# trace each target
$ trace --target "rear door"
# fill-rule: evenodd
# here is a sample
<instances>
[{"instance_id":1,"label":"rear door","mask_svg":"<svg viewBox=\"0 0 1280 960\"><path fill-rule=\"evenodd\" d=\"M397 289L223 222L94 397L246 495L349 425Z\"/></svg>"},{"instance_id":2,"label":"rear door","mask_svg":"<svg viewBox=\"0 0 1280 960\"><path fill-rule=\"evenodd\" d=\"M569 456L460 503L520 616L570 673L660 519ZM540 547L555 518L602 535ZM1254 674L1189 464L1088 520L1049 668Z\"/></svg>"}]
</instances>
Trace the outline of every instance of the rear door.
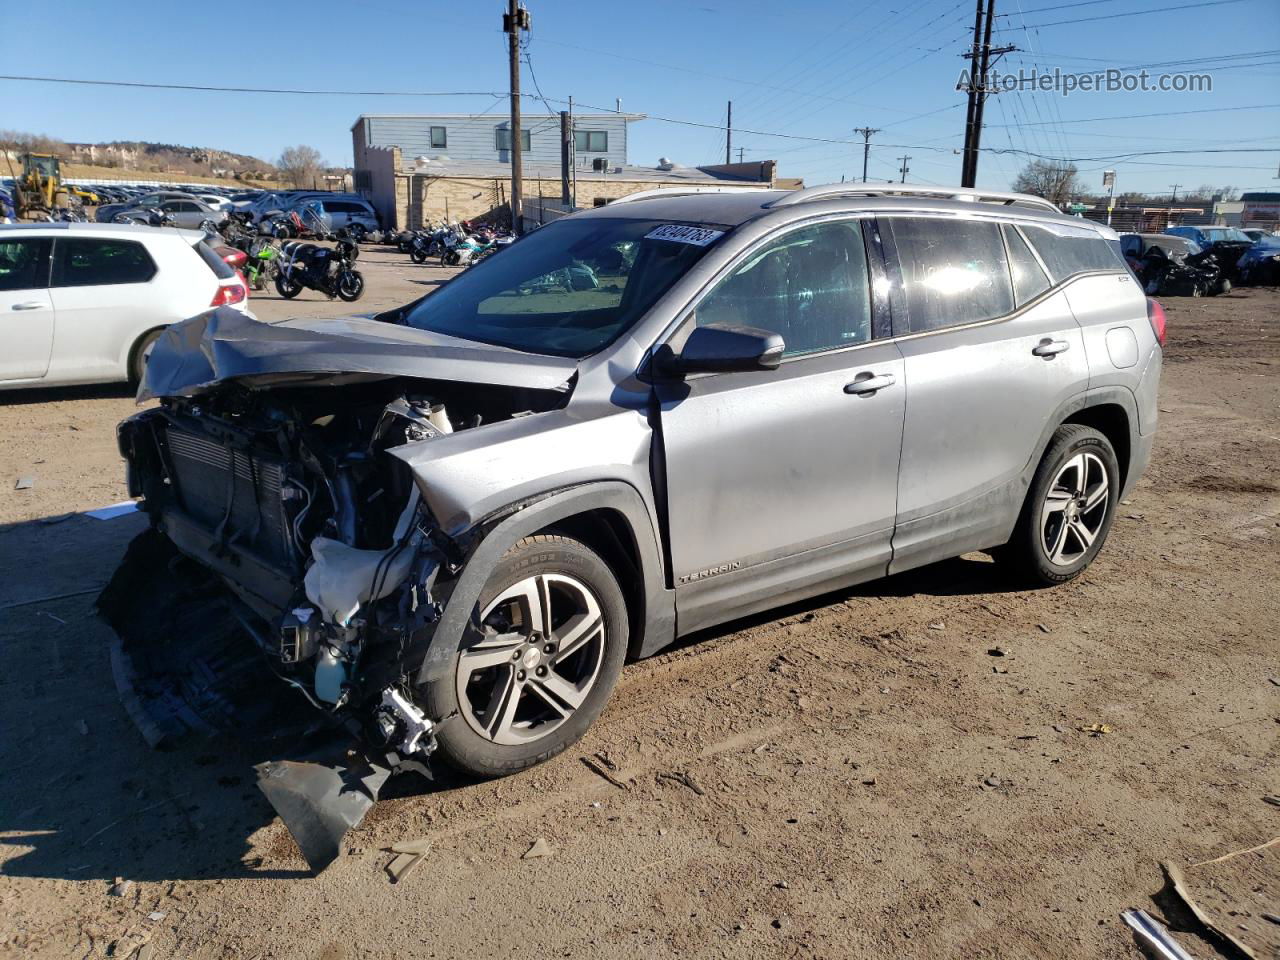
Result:
<instances>
[{"instance_id":1,"label":"rear door","mask_svg":"<svg viewBox=\"0 0 1280 960\"><path fill-rule=\"evenodd\" d=\"M48 368L54 338L55 318L52 299L48 287L50 238L20 237L8 232L0 235L0 381L38 378L44 376Z\"/></svg>"},{"instance_id":2,"label":"rear door","mask_svg":"<svg viewBox=\"0 0 1280 960\"><path fill-rule=\"evenodd\" d=\"M58 319L50 376L106 378L124 375L128 351L139 334L174 320L173 308L157 289L158 265L143 242L122 238L59 236L54 247L51 292ZM158 242L182 243L180 236L166 231Z\"/></svg>"},{"instance_id":3,"label":"rear door","mask_svg":"<svg viewBox=\"0 0 1280 960\"><path fill-rule=\"evenodd\" d=\"M740 324L780 333L787 347L778 369L700 375L657 385L672 567L682 632L850 581L860 570L877 577L886 570L895 511L896 482L903 417L902 359L894 343L874 338L869 264L860 221L841 220L794 228L763 242L741 258L699 303L673 347L694 324ZM861 382L876 376L880 390L862 390Z\"/></svg>"},{"instance_id":4,"label":"rear door","mask_svg":"<svg viewBox=\"0 0 1280 960\"><path fill-rule=\"evenodd\" d=\"M1061 290L1052 289L1049 277L1017 228L976 217L884 217L882 228L895 249L903 295L893 321L906 366L906 406L892 570L896 571L1004 542L1016 519L1022 500L1021 476L1035 454L1049 420L1066 400L1087 388L1089 376L1081 331Z\"/></svg>"}]
</instances>

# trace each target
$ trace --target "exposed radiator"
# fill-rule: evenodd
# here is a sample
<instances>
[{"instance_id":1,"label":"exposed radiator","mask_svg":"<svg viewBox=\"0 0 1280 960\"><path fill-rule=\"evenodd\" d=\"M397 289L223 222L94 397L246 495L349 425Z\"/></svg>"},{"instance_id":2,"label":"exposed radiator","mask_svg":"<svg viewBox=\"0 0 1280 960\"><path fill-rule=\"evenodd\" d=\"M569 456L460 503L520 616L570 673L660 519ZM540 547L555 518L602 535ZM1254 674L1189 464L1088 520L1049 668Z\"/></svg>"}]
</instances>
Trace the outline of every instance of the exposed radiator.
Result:
<instances>
[{"instance_id":1,"label":"exposed radiator","mask_svg":"<svg viewBox=\"0 0 1280 960\"><path fill-rule=\"evenodd\" d=\"M291 565L293 559L282 495L283 469L278 462L262 459L196 434L170 427L165 432L179 500L185 512L211 532L219 532L221 540L249 549L265 560Z\"/></svg>"}]
</instances>

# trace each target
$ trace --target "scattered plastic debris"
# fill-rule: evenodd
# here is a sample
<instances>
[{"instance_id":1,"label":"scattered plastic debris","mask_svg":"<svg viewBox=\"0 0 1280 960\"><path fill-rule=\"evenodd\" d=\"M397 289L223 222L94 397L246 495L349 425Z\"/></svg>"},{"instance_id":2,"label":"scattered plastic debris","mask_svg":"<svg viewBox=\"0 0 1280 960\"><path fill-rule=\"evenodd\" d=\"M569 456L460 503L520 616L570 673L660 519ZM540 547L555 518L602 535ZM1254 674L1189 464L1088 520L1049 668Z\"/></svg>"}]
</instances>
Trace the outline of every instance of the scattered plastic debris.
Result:
<instances>
[{"instance_id":1,"label":"scattered plastic debris","mask_svg":"<svg viewBox=\"0 0 1280 960\"><path fill-rule=\"evenodd\" d=\"M415 840L405 841L394 844L388 849L396 855L386 868L388 873L391 877L393 883L399 883L406 879L425 857L431 846L431 841L425 838Z\"/></svg>"},{"instance_id":2,"label":"scattered plastic debris","mask_svg":"<svg viewBox=\"0 0 1280 960\"><path fill-rule=\"evenodd\" d=\"M1110 725L1105 723L1094 723L1084 726L1080 726L1076 728L1081 732L1088 733L1094 736L1098 736L1112 733L1114 728Z\"/></svg>"},{"instance_id":3,"label":"scattered plastic debris","mask_svg":"<svg viewBox=\"0 0 1280 960\"><path fill-rule=\"evenodd\" d=\"M138 511L138 502L130 500L105 507L87 511L83 515L100 520L107 520Z\"/></svg>"},{"instance_id":4,"label":"scattered plastic debris","mask_svg":"<svg viewBox=\"0 0 1280 960\"><path fill-rule=\"evenodd\" d=\"M24 490L31 489L35 484L35 478L30 476L17 477L15 484L14 490Z\"/></svg>"},{"instance_id":5,"label":"scattered plastic debris","mask_svg":"<svg viewBox=\"0 0 1280 960\"><path fill-rule=\"evenodd\" d=\"M528 850L522 855L522 859L530 859L551 857L554 851L548 842L543 837L538 837L532 844Z\"/></svg>"}]
</instances>

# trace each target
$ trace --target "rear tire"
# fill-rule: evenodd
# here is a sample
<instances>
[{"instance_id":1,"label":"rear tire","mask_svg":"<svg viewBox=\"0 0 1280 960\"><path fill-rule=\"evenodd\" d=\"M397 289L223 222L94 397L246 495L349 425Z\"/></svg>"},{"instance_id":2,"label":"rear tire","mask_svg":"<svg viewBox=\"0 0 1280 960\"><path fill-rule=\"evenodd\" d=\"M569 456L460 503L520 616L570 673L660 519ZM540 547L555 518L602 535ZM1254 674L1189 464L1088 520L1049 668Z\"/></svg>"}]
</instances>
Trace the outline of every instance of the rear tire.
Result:
<instances>
[{"instance_id":1,"label":"rear tire","mask_svg":"<svg viewBox=\"0 0 1280 960\"><path fill-rule=\"evenodd\" d=\"M597 554L580 542L562 536L538 535L520 541L497 563L481 593L475 613L485 626L484 634L469 633L446 675L424 687L427 714L451 718L438 728L438 752L453 766L473 776L490 778L512 774L555 756L580 739L605 706L622 668L628 644L629 626L625 601L614 573ZM535 612L528 601L535 599L540 610Z\"/></svg>"},{"instance_id":2,"label":"rear tire","mask_svg":"<svg viewBox=\"0 0 1280 960\"><path fill-rule=\"evenodd\" d=\"M283 274L278 274L275 279L275 287L280 296L286 299L292 299L298 296L302 289L301 284L296 281L292 281Z\"/></svg>"},{"instance_id":3,"label":"rear tire","mask_svg":"<svg viewBox=\"0 0 1280 960\"><path fill-rule=\"evenodd\" d=\"M414 246L410 252L410 259L416 264L421 264L425 263L427 259L427 255L424 249Z\"/></svg>"},{"instance_id":4,"label":"rear tire","mask_svg":"<svg viewBox=\"0 0 1280 960\"><path fill-rule=\"evenodd\" d=\"M1098 430L1079 424L1064 424L1054 433L1033 478L1014 535L997 557L1016 578L1030 586L1048 586L1064 583L1078 576L1095 558L1108 537L1119 495L1120 473L1117 459L1110 441Z\"/></svg>"},{"instance_id":5,"label":"rear tire","mask_svg":"<svg viewBox=\"0 0 1280 960\"><path fill-rule=\"evenodd\" d=\"M141 383L145 375L146 367L152 347L159 338L164 329L151 330L139 338L130 353L128 381L132 388L136 389Z\"/></svg>"}]
</instances>

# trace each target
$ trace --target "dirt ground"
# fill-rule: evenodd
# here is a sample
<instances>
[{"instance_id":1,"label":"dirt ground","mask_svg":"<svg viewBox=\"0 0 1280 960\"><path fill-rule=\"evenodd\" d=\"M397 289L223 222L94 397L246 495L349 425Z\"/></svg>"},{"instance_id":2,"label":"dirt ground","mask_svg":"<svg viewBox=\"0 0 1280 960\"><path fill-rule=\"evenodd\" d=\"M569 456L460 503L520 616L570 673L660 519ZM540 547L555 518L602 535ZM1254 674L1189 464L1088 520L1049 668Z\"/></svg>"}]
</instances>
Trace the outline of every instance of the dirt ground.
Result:
<instances>
[{"instance_id":1,"label":"dirt ground","mask_svg":"<svg viewBox=\"0 0 1280 960\"><path fill-rule=\"evenodd\" d=\"M345 855L314 879L253 782L246 748L210 741L163 753L148 751L118 705L107 665L106 632L90 606L141 519L57 518L124 498L112 426L134 406L122 388L0 394L0 630L0 957L133 957L144 943L160 958L570 957L1136 958L1119 912L1138 906L1190 932L1195 924L1169 899L1158 862L1178 863L1200 904L1260 958L1280 956L1280 881L1280 846L1194 867L1280 836L1280 808L1262 800L1280 791L1280 293L1247 289L1216 300L1171 300L1159 438L1152 467L1121 511L1105 552L1081 579L1052 591L1012 592L984 556L972 555L710 631L626 670L610 706L582 743L556 760L510 779L485 783L407 778L347 840ZM368 310L410 299L442 274L370 251ZM421 867L401 884L388 881L389 844L425 836L433 844ZM288 305L254 300L262 316L342 308L314 298ZM1220 955L1208 941L1186 931L1177 936L1199 958ZM607 757L620 787L591 771L582 757ZM539 837L552 855L522 858ZM16 476L34 476L31 490L12 491Z\"/></svg>"}]
</instances>

